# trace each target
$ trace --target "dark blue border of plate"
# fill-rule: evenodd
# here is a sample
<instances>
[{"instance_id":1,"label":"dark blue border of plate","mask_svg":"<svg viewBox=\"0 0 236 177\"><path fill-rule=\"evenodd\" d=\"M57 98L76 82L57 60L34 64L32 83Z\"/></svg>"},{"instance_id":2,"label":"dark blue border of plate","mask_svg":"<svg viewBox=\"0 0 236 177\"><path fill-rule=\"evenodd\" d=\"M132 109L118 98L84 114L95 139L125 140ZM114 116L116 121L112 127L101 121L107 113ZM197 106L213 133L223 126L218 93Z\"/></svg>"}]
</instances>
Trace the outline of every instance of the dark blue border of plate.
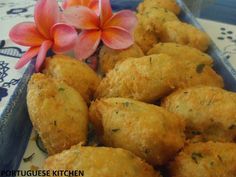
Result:
<instances>
[{"instance_id":1,"label":"dark blue border of plate","mask_svg":"<svg viewBox=\"0 0 236 177\"><path fill-rule=\"evenodd\" d=\"M23 155L28 143L32 127L31 123L28 117L26 102L26 98L27 84L29 80L31 75L34 71L34 66L32 62L26 70L20 82L17 87L6 108L2 114L0 118L0 170L16 170L19 166ZM214 58L215 62L214 67L217 72L222 75L225 81L225 88L232 91L236 91L236 72L223 56L219 50L213 42L212 43L208 51L208 53ZM131 9L135 10L135 8L140 1L141 0L111 0L113 8L115 11L123 9ZM188 9L185 5L181 0L177 0L182 9L182 11L180 15L180 19L188 23L192 24L201 29L202 28Z\"/></svg>"},{"instance_id":2,"label":"dark blue border of plate","mask_svg":"<svg viewBox=\"0 0 236 177\"><path fill-rule=\"evenodd\" d=\"M31 62L24 73L21 79L9 101L8 104L2 113L0 119L0 173L5 170L15 170L19 167L22 157L27 146L32 128L31 122L30 122L27 109L26 102L26 98L27 84L31 76L34 71L34 64L35 63ZM0 176L5 176L3 175L0 174Z\"/></svg>"}]
</instances>

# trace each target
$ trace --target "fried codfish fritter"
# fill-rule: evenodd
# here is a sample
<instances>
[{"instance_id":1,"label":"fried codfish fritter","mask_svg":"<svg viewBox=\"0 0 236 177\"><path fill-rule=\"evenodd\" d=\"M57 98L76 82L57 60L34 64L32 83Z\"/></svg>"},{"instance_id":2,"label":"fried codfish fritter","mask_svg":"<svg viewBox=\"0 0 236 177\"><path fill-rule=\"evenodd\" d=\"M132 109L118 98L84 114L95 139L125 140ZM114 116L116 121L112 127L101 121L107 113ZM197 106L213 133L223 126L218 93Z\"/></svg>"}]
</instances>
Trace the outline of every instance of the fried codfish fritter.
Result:
<instances>
[{"instance_id":1,"label":"fried codfish fritter","mask_svg":"<svg viewBox=\"0 0 236 177\"><path fill-rule=\"evenodd\" d=\"M149 55L156 54L162 54L160 53L166 54L173 57L174 58L180 60L190 61L197 62L201 64L205 64L211 66L213 62L212 58L208 55L195 48L194 48L184 45L173 43L157 43L153 48L149 50L147 54Z\"/></svg>"},{"instance_id":2,"label":"fried codfish fritter","mask_svg":"<svg viewBox=\"0 0 236 177\"><path fill-rule=\"evenodd\" d=\"M153 47L153 46L159 42L158 36L155 31L151 31L145 30L145 28L140 24L138 24L135 29L134 32L134 37L135 43L137 43L144 53L149 52L147 51Z\"/></svg>"},{"instance_id":3,"label":"fried codfish fritter","mask_svg":"<svg viewBox=\"0 0 236 177\"><path fill-rule=\"evenodd\" d=\"M59 154L50 157L45 161L44 169L49 170L83 170L86 177L145 177L161 177L158 172L157 172L149 165L131 153L125 150L121 149L110 148L102 147L87 147L75 146L68 150L67 150Z\"/></svg>"},{"instance_id":4,"label":"fried codfish fritter","mask_svg":"<svg viewBox=\"0 0 236 177\"><path fill-rule=\"evenodd\" d=\"M138 8L137 8L139 13L142 13L143 11L147 11L151 8L156 7L156 8L160 8L160 7L168 10L176 14L177 16L180 12L180 8L178 4L177 5L176 0L144 0L143 2L139 4Z\"/></svg>"},{"instance_id":5,"label":"fried codfish fritter","mask_svg":"<svg viewBox=\"0 0 236 177\"><path fill-rule=\"evenodd\" d=\"M196 48L202 51L206 51L208 48L210 41L210 40L207 34L206 33L201 31L195 27L189 24L178 21L169 21L163 24L162 26L162 30L160 36L161 41L164 42L173 42L185 45Z\"/></svg>"},{"instance_id":6,"label":"fried codfish fritter","mask_svg":"<svg viewBox=\"0 0 236 177\"><path fill-rule=\"evenodd\" d=\"M43 142L45 147L50 155L57 153L69 148L73 145L77 144L80 142L85 142L87 137L88 113L88 109L86 103L77 91L63 82L54 79L42 74L34 74L31 78L28 85L27 102L28 110L32 123L34 127L37 131Z\"/></svg>"},{"instance_id":7,"label":"fried codfish fritter","mask_svg":"<svg viewBox=\"0 0 236 177\"><path fill-rule=\"evenodd\" d=\"M209 142L207 143L199 143L191 144L184 149L176 158L174 162L170 166L170 173L171 173L170 177L236 177L236 144L230 143L218 143Z\"/></svg>"},{"instance_id":8,"label":"fried codfish fritter","mask_svg":"<svg viewBox=\"0 0 236 177\"><path fill-rule=\"evenodd\" d=\"M159 42L159 34L162 29L163 24L167 21L169 21L178 20L178 19L174 13L163 8L159 8L153 7L148 10L150 11L143 11L139 13L136 14L138 20L138 24L134 31L134 39L136 43L140 46L144 53L145 53L150 49L156 44Z\"/></svg>"},{"instance_id":9,"label":"fried codfish fritter","mask_svg":"<svg viewBox=\"0 0 236 177\"><path fill-rule=\"evenodd\" d=\"M186 126L188 138L195 138L194 141L204 141L208 140L221 141L227 141L231 142L236 140L236 93L227 91L216 87L199 86L197 87L189 88L175 92L166 98L165 98L161 105L169 111L177 114L183 117L186 121L187 127Z\"/></svg>"},{"instance_id":10,"label":"fried codfish fritter","mask_svg":"<svg viewBox=\"0 0 236 177\"><path fill-rule=\"evenodd\" d=\"M70 86L77 90L88 104L91 99L96 89L100 82L100 79L94 71L86 64L80 61L65 55L56 55L51 58L48 58L45 63L45 67L43 71L44 73L57 79L61 80L65 82Z\"/></svg>"},{"instance_id":11,"label":"fried codfish fritter","mask_svg":"<svg viewBox=\"0 0 236 177\"><path fill-rule=\"evenodd\" d=\"M166 9L162 8L151 7L153 8L149 8L148 11L144 11L141 13L137 13L138 22L140 23L145 30L145 31L149 31L159 33L164 29L162 29L164 24L169 21L179 21L178 17L172 12Z\"/></svg>"},{"instance_id":12,"label":"fried codfish fritter","mask_svg":"<svg viewBox=\"0 0 236 177\"><path fill-rule=\"evenodd\" d=\"M179 63L167 55L162 54L160 55L155 55L147 56L139 58L131 58L126 60L119 64L112 70L111 70L101 82L95 94L95 98L110 97L122 97L131 98L142 101L147 102L152 102L158 99L162 96L165 95L175 88L175 83L178 78L179 74L174 69L179 67Z\"/></svg>"},{"instance_id":13,"label":"fried codfish fritter","mask_svg":"<svg viewBox=\"0 0 236 177\"><path fill-rule=\"evenodd\" d=\"M112 70L111 70L101 82L97 89L95 93L95 98L110 97L120 97L131 98L142 101L147 102L153 102L164 96L168 94L172 91L177 88L183 88L191 86L200 85L205 85L223 87L223 82L221 77L215 73L213 69L209 66L192 62L185 62L177 60L167 55L163 54L157 55L151 55L139 58L134 58L126 60L119 64Z\"/></svg>"},{"instance_id":14,"label":"fried codfish fritter","mask_svg":"<svg viewBox=\"0 0 236 177\"><path fill-rule=\"evenodd\" d=\"M114 68L117 62L121 62L127 59L128 58L132 57L137 58L135 57L140 57L144 56L144 54L141 48L136 44L133 45L127 49L121 50L116 50L109 48L104 45L101 49L99 53L99 62L101 70L103 73L107 73L109 71Z\"/></svg>"},{"instance_id":15,"label":"fried codfish fritter","mask_svg":"<svg viewBox=\"0 0 236 177\"><path fill-rule=\"evenodd\" d=\"M89 112L92 124L93 123L103 144L107 146L122 148L130 151L144 159L150 164L155 165L164 165L184 146L185 138L184 132L185 124L183 119L171 113L160 107L154 105L148 104L130 99L122 98L109 98L105 99L97 100L91 104Z\"/></svg>"}]
</instances>

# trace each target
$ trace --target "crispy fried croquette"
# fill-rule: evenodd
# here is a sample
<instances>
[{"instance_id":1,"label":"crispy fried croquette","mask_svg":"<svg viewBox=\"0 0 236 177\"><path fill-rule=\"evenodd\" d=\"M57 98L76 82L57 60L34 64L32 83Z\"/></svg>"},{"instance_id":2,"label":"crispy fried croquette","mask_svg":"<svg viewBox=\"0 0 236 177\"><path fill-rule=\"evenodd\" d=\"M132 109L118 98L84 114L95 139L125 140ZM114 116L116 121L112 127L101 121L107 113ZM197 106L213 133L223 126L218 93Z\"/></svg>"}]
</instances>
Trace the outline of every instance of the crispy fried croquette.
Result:
<instances>
[{"instance_id":1,"label":"crispy fried croquette","mask_svg":"<svg viewBox=\"0 0 236 177\"><path fill-rule=\"evenodd\" d=\"M149 49L150 49L156 44L159 42L158 36L156 32L152 31L145 30L145 28L140 24L138 24L135 29L134 32L134 39L136 43L137 43L144 53L147 53Z\"/></svg>"},{"instance_id":2,"label":"crispy fried croquette","mask_svg":"<svg viewBox=\"0 0 236 177\"><path fill-rule=\"evenodd\" d=\"M176 158L170 165L170 177L236 177L236 144L231 143L207 142L209 143L199 143L191 144L184 149Z\"/></svg>"},{"instance_id":3,"label":"crispy fried croquette","mask_svg":"<svg viewBox=\"0 0 236 177\"><path fill-rule=\"evenodd\" d=\"M160 7L168 10L176 14L177 16L180 12L180 8L178 4L177 5L176 0L144 0L143 2L139 4L138 8L137 8L139 13L142 13L143 11L147 11L151 8L155 7L160 8Z\"/></svg>"},{"instance_id":4,"label":"crispy fried croquette","mask_svg":"<svg viewBox=\"0 0 236 177\"><path fill-rule=\"evenodd\" d=\"M126 49L122 50L116 50L109 48L104 45L101 49L99 53L99 62L101 70L104 73L106 73L115 67L116 63L121 62L127 59L128 58L133 57L135 58L144 56L144 54L141 48L136 44L135 44L130 47Z\"/></svg>"},{"instance_id":5,"label":"crispy fried croquette","mask_svg":"<svg viewBox=\"0 0 236 177\"><path fill-rule=\"evenodd\" d=\"M28 110L32 123L34 127L37 131L42 140L45 147L50 155L57 153L69 148L73 145L77 144L81 142L86 142L87 135L88 117L88 109L86 103L77 91L63 82L49 77L45 75L41 74L34 74L31 78L28 85L27 102Z\"/></svg>"},{"instance_id":6,"label":"crispy fried croquette","mask_svg":"<svg viewBox=\"0 0 236 177\"><path fill-rule=\"evenodd\" d=\"M175 83L179 77L178 71L173 68L179 68L179 63L172 58L163 54L158 55L145 56L140 58L131 58L123 62L118 65L106 75L106 77L102 80L95 93L95 98L110 97L120 97L131 98L142 101L147 102L152 102L169 93L175 87Z\"/></svg>"},{"instance_id":7,"label":"crispy fried croquette","mask_svg":"<svg viewBox=\"0 0 236 177\"><path fill-rule=\"evenodd\" d=\"M227 91L220 88L203 86L189 88L175 92L169 96L165 98L161 105L169 111L175 113L183 117L186 121L186 132L188 138L194 138L193 141L205 141L210 140L217 141L230 142L234 142L236 139L236 93Z\"/></svg>"},{"instance_id":8,"label":"crispy fried croquette","mask_svg":"<svg viewBox=\"0 0 236 177\"><path fill-rule=\"evenodd\" d=\"M65 82L70 86L77 90L81 95L87 103L89 103L96 89L100 82L100 79L96 73L86 64L80 61L65 55L56 55L51 58L48 58L45 62L45 64L43 72L44 73L57 79L61 80Z\"/></svg>"},{"instance_id":9,"label":"crispy fried croquette","mask_svg":"<svg viewBox=\"0 0 236 177\"><path fill-rule=\"evenodd\" d=\"M156 165L163 165L173 158L179 150L183 147L185 140L184 130L185 126L183 119L174 114L171 113L160 107L126 98L110 98L106 99L97 100L91 104L89 111L90 119L95 126L102 143L107 146L126 149L132 152L138 156L146 160L149 164Z\"/></svg>"},{"instance_id":10,"label":"crispy fried croquette","mask_svg":"<svg viewBox=\"0 0 236 177\"><path fill-rule=\"evenodd\" d=\"M137 13L136 15L138 20L138 24L136 27L134 31L134 39L136 43L140 46L144 53L145 53L150 49L156 44L159 42L159 34L162 30L162 27L165 22L168 21L178 20L178 19L175 14L163 8L158 8L152 7L149 12L144 11L141 13Z\"/></svg>"},{"instance_id":11,"label":"crispy fried croquette","mask_svg":"<svg viewBox=\"0 0 236 177\"><path fill-rule=\"evenodd\" d=\"M125 150L116 148L100 147L87 147L75 146L68 150L62 152L62 153L49 157L46 161L44 165L44 169L52 171L53 170L83 170L86 177L129 177L161 177L161 175L157 172L149 165L131 153ZM53 174L50 175L53 176Z\"/></svg>"},{"instance_id":12,"label":"crispy fried croquette","mask_svg":"<svg viewBox=\"0 0 236 177\"><path fill-rule=\"evenodd\" d=\"M136 58L131 58L122 62L118 65L104 77L95 93L95 98L110 97L121 97L130 98L141 101L148 102L153 102L164 96L165 96L177 88L183 88L191 86L200 85L207 85L212 86L223 87L223 81L221 77L215 73L213 69L209 66L192 62L187 61L185 62L177 60L165 54L158 54Z\"/></svg>"},{"instance_id":13,"label":"crispy fried croquette","mask_svg":"<svg viewBox=\"0 0 236 177\"><path fill-rule=\"evenodd\" d=\"M173 57L174 58L179 60L190 61L196 62L200 64L205 64L211 66L213 63L213 59L207 54L206 54L195 48L184 45L173 43L157 43L153 48L149 50L147 54L149 55L156 54L162 54L160 53L166 54Z\"/></svg>"},{"instance_id":14,"label":"crispy fried croquette","mask_svg":"<svg viewBox=\"0 0 236 177\"><path fill-rule=\"evenodd\" d=\"M162 28L163 29L160 35L160 38L162 42L173 42L185 45L196 48L202 51L206 51L207 50L210 43L210 39L206 33L189 24L178 21L169 21L165 23Z\"/></svg>"},{"instance_id":15,"label":"crispy fried croquette","mask_svg":"<svg viewBox=\"0 0 236 177\"><path fill-rule=\"evenodd\" d=\"M148 11L145 11L141 13L137 13L137 17L140 25L146 30L144 31L149 31L156 32L158 35L162 30L163 32L163 26L166 22L173 21L179 21L179 20L176 15L172 12L166 9L162 8L151 7Z\"/></svg>"}]
</instances>

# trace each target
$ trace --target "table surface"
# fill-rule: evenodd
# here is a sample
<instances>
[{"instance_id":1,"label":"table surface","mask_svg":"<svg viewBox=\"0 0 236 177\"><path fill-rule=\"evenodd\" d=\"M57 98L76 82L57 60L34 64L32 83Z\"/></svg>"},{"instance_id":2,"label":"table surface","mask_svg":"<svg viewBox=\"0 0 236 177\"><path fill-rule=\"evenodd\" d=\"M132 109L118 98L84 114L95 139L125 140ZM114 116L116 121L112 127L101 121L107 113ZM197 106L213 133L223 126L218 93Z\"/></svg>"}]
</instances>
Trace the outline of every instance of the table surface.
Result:
<instances>
[{"instance_id":1,"label":"table surface","mask_svg":"<svg viewBox=\"0 0 236 177\"><path fill-rule=\"evenodd\" d=\"M33 7L36 0L10 0L6 1L4 0L0 0L0 25L1 29L0 34L0 115L6 103L9 101L9 96L6 95L11 95L25 70L25 66L22 70L15 70L14 67L17 61L22 55L26 49L25 47L19 46L11 42L8 37L8 33L12 26L19 22L26 21L33 21ZM198 19L200 23L216 44L220 49L231 65L236 71L236 26L224 23L213 21L208 20ZM39 159L35 157L33 160L27 163L22 163L20 169L29 169L33 165L37 166ZM34 141L30 141L29 145L25 153L24 157L27 157L32 154L35 150L35 145ZM39 156L39 158L43 158L43 156Z\"/></svg>"},{"instance_id":2,"label":"table surface","mask_svg":"<svg viewBox=\"0 0 236 177\"><path fill-rule=\"evenodd\" d=\"M206 19L228 23L236 25L236 0L184 0L197 16L198 17Z\"/></svg>"}]
</instances>

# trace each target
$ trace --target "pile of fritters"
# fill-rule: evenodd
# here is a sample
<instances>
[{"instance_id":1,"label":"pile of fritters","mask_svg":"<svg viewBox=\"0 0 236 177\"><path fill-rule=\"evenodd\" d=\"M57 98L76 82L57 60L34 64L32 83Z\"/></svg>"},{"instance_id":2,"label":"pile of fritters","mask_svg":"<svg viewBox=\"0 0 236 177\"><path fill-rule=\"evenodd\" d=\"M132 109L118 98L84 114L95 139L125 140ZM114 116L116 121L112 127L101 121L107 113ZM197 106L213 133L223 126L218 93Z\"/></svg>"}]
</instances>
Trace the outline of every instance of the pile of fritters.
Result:
<instances>
[{"instance_id":1,"label":"pile of fritters","mask_svg":"<svg viewBox=\"0 0 236 177\"><path fill-rule=\"evenodd\" d=\"M180 21L177 17L181 11L175 0L145 0L137 7L137 17L139 22L134 32L135 44L127 49L123 50L114 50L104 46L100 49L99 58L99 75L84 63L64 55L57 55L47 59L42 73L33 75L28 85L27 103L30 117L34 127L39 134L49 155L43 168L54 170L84 170L86 177L159 177L236 177L236 93L224 90L224 80L213 69L213 59L207 54L203 52L207 50L210 40L206 34L193 26ZM96 143L93 147L88 145L88 127L96 132ZM168 169L161 175L162 168Z\"/></svg>"}]
</instances>

